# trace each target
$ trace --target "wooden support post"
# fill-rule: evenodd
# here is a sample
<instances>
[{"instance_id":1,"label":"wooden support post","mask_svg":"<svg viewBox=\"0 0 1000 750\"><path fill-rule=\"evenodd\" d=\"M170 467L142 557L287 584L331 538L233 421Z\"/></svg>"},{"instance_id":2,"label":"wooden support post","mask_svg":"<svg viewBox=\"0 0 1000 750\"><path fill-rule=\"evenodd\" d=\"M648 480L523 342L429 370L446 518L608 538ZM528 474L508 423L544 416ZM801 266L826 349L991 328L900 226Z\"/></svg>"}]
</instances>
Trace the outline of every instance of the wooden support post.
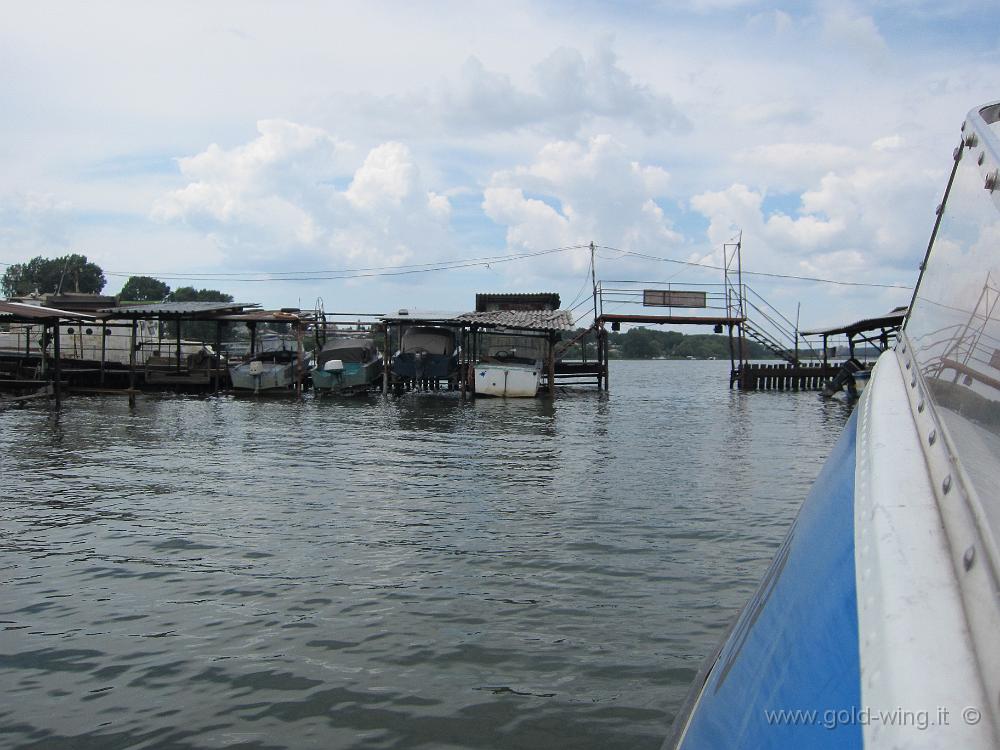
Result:
<instances>
[{"instance_id":1,"label":"wooden support post","mask_svg":"<svg viewBox=\"0 0 1000 750\"><path fill-rule=\"evenodd\" d=\"M296 322L295 327L295 331L297 347L296 386L296 395L301 396L303 391L304 367L304 348L302 327L300 322Z\"/></svg>"},{"instance_id":2,"label":"wooden support post","mask_svg":"<svg viewBox=\"0 0 1000 750\"><path fill-rule=\"evenodd\" d=\"M176 372L180 374L181 368L181 320L179 316L176 320Z\"/></svg>"},{"instance_id":3,"label":"wooden support post","mask_svg":"<svg viewBox=\"0 0 1000 750\"><path fill-rule=\"evenodd\" d=\"M222 321L216 320L215 352L216 356L214 369L215 371L215 393L217 394L220 389L220 380L225 371L223 363L221 349L222 327Z\"/></svg>"},{"instance_id":4,"label":"wooden support post","mask_svg":"<svg viewBox=\"0 0 1000 750\"><path fill-rule=\"evenodd\" d=\"M251 357L256 353L256 321L252 321L247 323L248 328L250 333L250 346L249 353Z\"/></svg>"},{"instance_id":5,"label":"wooden support post","mask_svg":"<svg viewBox=\"0 0 1000 750\"><path fill-rule=\"evenodd\" d=\"M135 376L136 354L137 320L132 318L131 323L131 327L129 357L129 406L134 408L136 404L135 393Z\"/></svg>"},{"instance_id":6,"label":"wooden support post","mask_svg":"<svg viewBox=\"0 0 1000 750\"><path fill-rule=\"evenodd\" d=\"M470 329L462 328L462 343L460 360L459 365L459 383L462 400L467 397L467 383L469 371L470 349Z\"/></svg>"},{"instance_id":7,"label":"wooden support post","mask_svg":"<svg viewBox=\"0 0 1000 750\"><path fill-rule=\"evenodd\" d=\"M609 350L608 333L602 326L601 330L603 361L602 365L604 381L604 389L607 393L609 389Z\"/></svg>"},{"instance_id":8,"label":"wooden support post","mask_svg":"<svg viewBox=\"0 0 1000 750\"><path fill-rule=\"evenodd\" d=\"M387 321L385 324L384 339L382 391L383 395L388 395L389 378L389 374L391 362L391 330Z\"/></svg>"},{"instance_id":9,"label":"wooden support post","mask_svg":"<svg viewBox=\"0 0 1000 750\"><path fill-rule=\"evenodd\" d=\"M547 356L548 364L548 368L549 389L550 393L554 398L555 394L555 341L554 334L550 334L549 339L549 344Z\"/></svg>"},{"instance_id":10,"label":"wooden support post","mask_svg":"<svg viewBox=\"0 0 1000 750\"><path fill-rule=\"evenodd\" d=\"M40 360L40 369L36 377L47 380L49 379L48 352L48 347L51 340L48 324L43 322L42 331L42 336L39 354Z\"/></svg>"},{"instance_id":11,"label":"wooden support post","mask_svg":"<svg viewBox=\"0 0 1000 750\"><path fill-rule=\"evenodd\" d=\"M595 322L594 330L596 353L596 384L599 391L603 386L603 375L602 364L604 360L602 348L603 344L602 335L602 328L597 326ZM584 352L586 349L586 338L584 338L582 345Z\"/></svg>"},{"instance_id":12,"label":"wooden support post","mask_svg":"<svg viewBox=\"0 0 1000 750\"><path fill-rule=\"evenodd\" d=\"M54 393L56 410L61 408L61 356L60 347L61 329L58 319L54 325L54 346L53 350L54 358Z\"/></svg>"},{"instance_id":13,"label":"wooden support post","mask_svg":"<svg viewBox=\"0 0 1000 750\"><path fill-rule=\"evenodd\" d=\"M100 378L100 385L105 386L106 357L107 333L109 329L105 326L107 321L103 320L101 322L101 355Z\"/></svg>"}]
</instances>

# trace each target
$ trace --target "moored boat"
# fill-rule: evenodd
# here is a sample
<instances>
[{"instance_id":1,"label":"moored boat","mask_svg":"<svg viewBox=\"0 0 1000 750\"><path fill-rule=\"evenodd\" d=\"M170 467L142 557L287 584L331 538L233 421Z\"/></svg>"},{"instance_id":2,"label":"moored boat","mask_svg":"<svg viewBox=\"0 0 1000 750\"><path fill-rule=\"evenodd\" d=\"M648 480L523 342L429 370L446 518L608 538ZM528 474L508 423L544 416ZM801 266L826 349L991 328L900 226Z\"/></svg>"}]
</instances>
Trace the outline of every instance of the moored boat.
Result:
<instances>
[{"instance_id":1,"label":"moored boat","mask_svg":"<svg viewBox=\"0 0 1000 750\"><path fill-rule=\"evenodd\" d=\"M543 370L544 340L537 337L498 333L482 334L481 347L484 352L476 366L474 390L477 396L522 397L533 397L537 395Z\"/></svg>"},{"instance_id":2,"label":"moored boat","mask_svg":"<svg viewBox=\"0 0 1000 750\"><path fill-rule=\"evenodd\" d=\"M362 392L371 387L382 373L382 361L374 341L368 338L339 337L326 342L316 356L315 363L311 373L313 387L317 392L344 393Z\"/></svg>"},{"instance_id":3,"label":"moored boat","mask_svg":"<svg viewBox=\"0 0 1000 750\"><path fill-rule=\"evenodd\" d=\"M241 364L230 367L230 376L233 388L237 390L251 391L255 393L287 391L295 387L298 358L296 351L285 349L276 349L255 354Z\"/></svg>"},{"instance_id":4,"label":"moored boat","mask_svg":"<svg viewBox=\"0 0 1000 750\"><path fill-rule=\"evenodd\" d=\"M458 348L455 331L447 328L436 326L413 326L406 329L401 336L400 348L392 358L392 372L398 378L405 380L422 381L426 380L435 381L452 379L457 375L458 365Z\"/></svg>"}]
</instances>

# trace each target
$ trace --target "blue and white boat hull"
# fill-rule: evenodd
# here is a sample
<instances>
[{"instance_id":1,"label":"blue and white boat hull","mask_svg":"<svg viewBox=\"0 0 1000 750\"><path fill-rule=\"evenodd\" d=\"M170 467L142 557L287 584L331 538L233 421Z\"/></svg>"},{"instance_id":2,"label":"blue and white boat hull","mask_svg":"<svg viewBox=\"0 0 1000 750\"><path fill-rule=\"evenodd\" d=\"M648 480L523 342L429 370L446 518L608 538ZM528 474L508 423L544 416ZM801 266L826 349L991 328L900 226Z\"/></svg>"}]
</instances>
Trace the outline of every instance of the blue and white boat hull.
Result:
<instances>
[{"instance_id":1,"label":"blue and white boat hull","mask_svg":"<svg viewBox=\"0 0 1000 750\"><path fill-rule=\"evenodd\" d=\"M1000 746L1000 435L1000 184L1000 101L969 113L919 280L898 343L880 357L852 417L822 471L760 587L694 687L688 705L675 722L671 745L683 748L991 748Z\"/></svg>"},{"instance_id":2,"label":"blue and white boat hull","mask_svg":"<svg viewBox=\"0 0 1000 750\"><path fill-rule=\"evenodd\" d=\"M946 533L939 516L916 426L911 418L903 365L895 352L888 352L824 467L755 596L744 609L700 685L688 714L677 719L675 742L681 748L939 747L943 736L956 747L991 747L993 730L965 624Z\"/></svg>"}]
</instances>

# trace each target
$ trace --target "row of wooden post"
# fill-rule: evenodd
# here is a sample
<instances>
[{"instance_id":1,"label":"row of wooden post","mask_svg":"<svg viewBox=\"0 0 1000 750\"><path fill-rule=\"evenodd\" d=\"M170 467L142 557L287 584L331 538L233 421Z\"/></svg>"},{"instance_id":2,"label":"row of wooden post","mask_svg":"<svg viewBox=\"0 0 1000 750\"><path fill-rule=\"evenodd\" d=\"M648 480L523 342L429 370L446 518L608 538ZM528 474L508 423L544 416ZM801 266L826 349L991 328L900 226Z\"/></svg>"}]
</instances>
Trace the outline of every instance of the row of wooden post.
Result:
<instances>
[{"instance_id":1,"label":"row of wooden post","mask_svg":"<svg viewBox=\"0 0 1000 750\"><path fill-rule=\"evenodd\" d=\"M743 363L739 368L733 371L732 381L742 390L819 390L839 371L839 365L812 363L795 365L789 364L753 364Z\"/></svg>"},{"instance_id":2,"label":"row of wooden post","mask_svg":"<svg viewBox=\"0 0 1000 750\"><path fill-rule=\"evenodd\" d=\"M62 322L44 322L44 335L48 336L51 327L53 346L53 392L56 408L61 408L61 368L60 335ZM136 402L136 379L138 318L132 318L128 324L130 331L128 390L129 405L134 407ZM597 328L598 365L597 380L598 387L608 391L607 344L607 332L602 328ZM295 324L297 351L296 393L301 396L305 375L305 357L302 325ZM554 393L556 378L556 363L555 350L558 340L555 334L550 334L547 360L545 364L550 393ZM463 396L472 391L469 382L474 364L473 352L469 352L460 364L458 384ZM382 390L388 393L391 344L389 331L386 332ZM100 382L103 387L105 381L106 357L106 329L109 323L101 320L102 332ZM178 318L176 348L177 368L180 369L181 353L181 332ZM221 355L221 324L217 330L216 352ZM219 390L220 373L217 366L215 373L215 391ZM251 323L251 354L253 350L255 324ZM469 344L477 329L473 328L465 343Z\"/></svg>"}]
</instances>

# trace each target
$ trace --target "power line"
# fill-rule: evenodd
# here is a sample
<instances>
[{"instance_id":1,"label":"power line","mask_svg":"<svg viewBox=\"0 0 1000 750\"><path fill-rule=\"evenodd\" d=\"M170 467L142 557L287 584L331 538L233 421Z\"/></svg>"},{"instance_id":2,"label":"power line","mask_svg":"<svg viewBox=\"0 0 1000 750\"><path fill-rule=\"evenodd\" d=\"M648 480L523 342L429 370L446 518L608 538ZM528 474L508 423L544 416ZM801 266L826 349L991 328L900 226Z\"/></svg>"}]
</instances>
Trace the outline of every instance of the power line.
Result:
<instances>
[{"instance_id":1,"label":"power line","mask_svg":"<svg viewBox=\"0 0 1000 750\"><path fill-rule=\"evenodd\" d=\"M356 268L269 272L262 271L202 272L195 273L175 272L146 272L104 271L105 275L119 277L143 276L182 281L208 281L253 282L342 280L410 275L453 270L504 263L540 257L590 247L584 243L529 252L425 263ZM845 286L913 290L910 285L850 281L798 275L743 270L744 275ZM722 266L702 263L703 258L696 262L656 256L632 250L625 250L609 246L596 246L601 249L617 253L619 258L625 256L707 270L724 271ZM17 264L0 261L0 265L10 267Z\"/></svg>"},{"instance_id":2,"label":"power line","mask_svg":"<svg viewBox=\"0 0 1000 750\"><path fill-rule=\"evenodd\" d=\"M446 260L423 263L353 268L280 271L200 272L195 273L173 272L147 272L109 271L104 273L117 276L127 276L144 275L175 279L204 280L212 278L243 280L258 280L250 277L261 276L267 277L259 280L295 280L299 277L314 276L318 278L335 277L347 274L359 274L366 273L376 275L382 272L391 275L397 275L402 272L415 273L430 271L446 270L452 267L460 268L478 265L507 262L546 255L584 247L583 245L572 245L537 251Z\"/></svg>"},{"instance_id":3,"label":"power line","mask_svg":"<svg viewBox=\"0 0 1000 750\"><path fill-rule=\"evenodd\" d=\"M871 282L864 282L848 281L798 275L748 271L745 269L741 272L746 275L823 283L844 286L850 286L884 288L908 290L913 290L912 286L897 284L886 284ZM721 266L654 256L634 251L620 250L613 247L601 246L605 249L644 259L695 267L703 269L723 271L726 270Z\"/></svg>"},{"instance_id":4,"label":"power line","mask_svg":"<svg viewBox=\"0 0 1000 750\"><path fill-rule=\"evenodd\" d=\"M258 282L340 280L389 276L396 276L452 270L480 266L488 267L492 265L560 253L585 247L584 245L572 245L543 250L513 254L484 256L476 258L445 260L427 263L357 268L267 272L263 271L253 271L209 273L103 271L106 276L122 277L143 276L180 281L201 281ZM0 262L5 267L15 264Z\"/></svg>"}]
</instances>

